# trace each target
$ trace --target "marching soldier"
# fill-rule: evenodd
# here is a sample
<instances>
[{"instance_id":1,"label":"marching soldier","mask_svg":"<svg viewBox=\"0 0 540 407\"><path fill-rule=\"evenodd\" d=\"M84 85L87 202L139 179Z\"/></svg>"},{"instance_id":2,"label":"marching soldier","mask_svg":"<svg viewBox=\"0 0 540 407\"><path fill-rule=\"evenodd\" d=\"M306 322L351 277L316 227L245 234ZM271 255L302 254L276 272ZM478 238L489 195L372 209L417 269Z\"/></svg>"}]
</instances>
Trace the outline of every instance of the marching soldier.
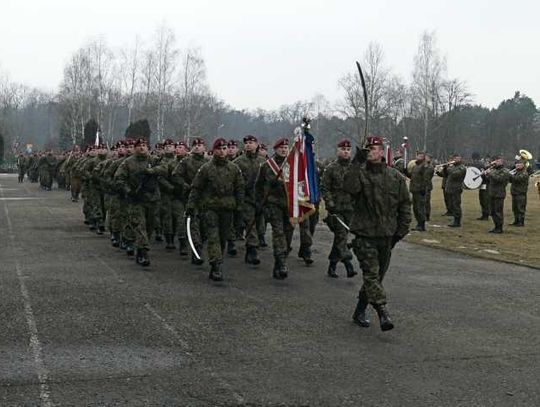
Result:
<instances>
[{"instance_id":1,"label":"marching soldier","mask_svg":"<svg viewBox=\"0 0 540 407\"><path fill-rule=\"evenodd\" d=\"M149 155L147 141L140 137L135 143L135 149L134 154L122 162L115 173L114 181L121 194L128 201L128 219L126 227L129 231L125 239L134 237L137 251L136 263L142 266L150 266L148 251L150 250L149 239L154 229L156 205L160 198L160 193L157 181L157 177L152 167L152 159ZM132 246L133 242L128 240L128 247Z\"/></svg>"},{"instance_id":2,"label":"marching soldier","mask_svg":"<svg viewBox=\"0 0 540 407\"><path fill-rule=\"evenodd\" d=\"M175 161L174 168L171 174L171 182L174 188L174 192L172 197L173 225L175 227L174 234L178 237L179 253L182 256L188 256L188 246L184 218L185 208L185 204L187 201L187 195L184 189L184 183L182 178L177 185L175 171L179 163L189 154L189 149L184 141L180 141L175 144Z\"/></svg>"},{"instance_id":3,"label":"marching soldier","mask_svg":"<svg viewBox=\"0 0 540 407\"><path fill-rule=\"evenodd\" d=\"M259 245L259 238L257 232L257 218L261 216L256 212L255 195L255 182L261 165L265 162L263 158L259 156L258 151L259 144L257 138L252 135L248 135L243 138L244 148L244 153L233 161L239 167L244 180L245 192L244 204L237 212L238 216L242 216L241 225L247 228L245 237L246 245L245 262L249 264L257 265L261 262L258 257L257 249Z\"/></svg>"},{"instance_id":4,"label":"marching soldier","mask_svg":"<svg viewBox=\"0 0 540 407\"><path fill-rule=\"evenodd\" d=\"M176 223L177 219L173 214L173 198L175 186L172 182L172 174L177 164L175 153L176 148L173 140L167 138L163 143L163 152L159 164L155 167L155 171L159 174L158 181L161 198L159 208L162 227L165 238L167 250L172 250L176 248L174 242L175 232L177 228Z\"/></svg>"},{"instance_id":5,"label":"marching soldier","mask_svg":"<svg viewBox=\"0 0 540 407\"><path fill-rule=\"evenodd\" d=\"M286 264L286 260L289 252L289 248L292 240L293 228L289 220L287 198L284 182L288 177L289 171L286 161L289 151L289 141L285 138L280 138L274 145L274 156L265 162L260 168L255 187L255 201L260 207L259 212L264 211L264 215L267 222L270 223L272 230L273 252L274 257L273 278L278 279L284 279L288 277L288 268Z\"/></svg>"},{"instance_id":6,"label":"marching soldier","mask_svg":"<svg viewBox=\"0 0 540 407\"><path fill-rule=\"evenodd\" d=\"M514 216L514 222L510 225L523 227L524 223L527 201L527 196L529 179L529 175L524 161L518 160L515 165L515 173L511 175L510 181L511 183L512 209Z\"/></svg>"},{"instance_id":7,"label":"marching soldier","mask_svg":"<svg viewBox=\"0 0 540 407\"><path fill-rule=\"evenodd\" d=\"M47 191L51 191L55 172L56 168L56 158L53 154L53 150L49 150L48 152L39 159L38 164L40 183L42 188Z\"/></svg>"},{"instance_id":8,"label":"marching soldier","mask_svg":"<svg viewBox=\"0 0 540 407\"><path fill-rule=\"evenodd\" d=\"M344 184L351 195L353 200L353 216L350 224L351 232L356 236L352 243L354 252L357 257L363 272L363 285L359 292L357 305L353 315L353 321L363 327L371 325L366 313L367 305L371 304L377 312L380 322L380 326L383 331L389 330L394 327L386 308L387 298L382 282L389 267L392 248L408 233L411 220L410 205L410 198L405 179L397 170L386 166L383 160L384 156L384 146L382 137L367 137L366 149L367 161L363 163L353 161L344 177Z\"/></svg>"},{"instance_id":9,"label":"marching soldier","mask_svg":"<svg viewBox=\"0 0 540 407\"><path fill-rule=\"evenodd\" d=\"M492 168L488 169L486 173L489 183L489 187L488 191L490 200L490 206L491 216L494 223L494 228L488 232L498 234L503 233L504 209L504 201L506 194L506 187L510 179L510 173L504 166L504 158L499 154L492 163L493 164Z\"/></svg>"},{"instance_id":10,"label":"marching soldier","mask_svg":"<svg viewBox=\"0 0 540 407\"><path fill-rule=\"evenodd\" d=\"M429 169L428 165L425 161L425 152L419 151L416 158L415 163L410 172L410 179L409 190L412 195L413 211L417 224L414 230L419 231L426 231L425 227L426 217L426 198L432 174Z\"/></svg>"},{"instance_id":11,"label":"marching soldier","mask_svg":"<svg viewBox=\"0 0 540 407\"><path fill-rule=\"evenodd\" d=\"M231 161L234 161L239 155L238 145L238 141L233 139L232 139L227 142L227 159Z\"/></svg>"},{"instance_id":12,"label":"marching soldier","mask_svg":"<svg viewBox=\"0 0 540 407\"><path fill-rule=\"evenodd\" d=\"M81 170L83 179L85 183L85 198L88 214L87 218L90 223L90 230L95 230L97 234L103 234L105 230L104 222L105 218L104 196L100 184L101 178L94 170L100 163L106 159L107 155L107 148L103 145L93 147L90 153L91 159L87 160Z\"/></svg>"},{"instance_id":13,"label":"marching soldier","mask_svg":"<svg viewBox=\"0 0 540 407\"><path fill-rule=\"evenodd\" d=\"M348 246L348 231L345 225L349 225L353 215L353 210L352 199L348 191L348 187L344 183L344 176L349 167L351 160L351 141L344 139L337 144L337 160L333 161L325 170L322 177L321 190L322 195L328 215L325 221L334 235L332 248L328 257L329 263L327 273L329 277L335 278L339 277L336 271L337 263L341 261L344 265L347 272L347 278L353 277L357 274L352 263L352 254Z\"/></svg>"},{"instance_id":14,"label":"marching soldier","mask_svg":"<svg viewBox=\"0 0 540 407\"><path fill-rule=\"evenodd\" d=\"M172 174L172 180L175 186L176 190L180 192L183 196L182 200L186 205L189 195L191 186L198 171L208 160L205 156L206 147L204 139L200 138L195 138L192 142L192 148L190 154L179 162ZM201 227L199 220L199 215L195 214L192 218L191 229L191 234L195 248L199 254L201 254L203 241ZM202 259L197 259L193 252L191 261L193 264L200 265L204 262Z\"/></svg>"},{"instance_id":15,"label":"marching soldier","mask_svg":"<svg viewBox=\"0 0 540 407\"><path fill-rule=\"evenodd\" d=\"M428 185L426 193L426 221L430 222L431 212L431 196L433 188L433 178L435 170L432 162L432 158L430 154L426 154L426 173L427 171L426 177L429 181L428 180Z\"/></svg>"},{"instance_id":16,"label":"marching soldier","mask_svg":"<svg viewBox=\"0 0 540 407\"><path fill-rule=\"evenodd\" d=\"M245 189L242 176L239 167L227 159L227 140L220 138L215 141L212 148L213 154L212 159L200 168L192 184L185 215L192 218L197 212L204 223L208 238L207 246L209 263L211 267L209 278L215 281L223 281L223 275L222 267L223 261L223 252L228 237L229 237L233 214L243 203Z\"/></svg>"},{"instance_id":17,"label":"marching soldier","mask_svg":"<svg viewBox=\"0 0 540 407\"><path fill-rule=\"evenodd\" d=\"M406 169L407 163L405 163L401 149L397 149L399 150L395 150L394 154L393 163L393 168L394 168L404 175L406 175Z\"/></svg>"},{"instance_id":18,"label":"marching soldier","mask_svg":"<svg viewBox=\"0 0 540 407\"><path fill-rule=\"evenodd\" d=\"M28 169L28 161L25 156L21 153L20 153L17 159L18 175L18 182L21 183L24 181L24 177L26 172Z\"/></svg>"},{"instance_id":19,"label":"marching soldier","mask_svg":"<svg viewBox=\"0 0 540 407\"><path fill-rule=\"evenodd\" d=\"M448 225L451 227L461 227L462 212L461 205L461 197L463 190L463 183L466 173L466 168L463 164L461 154L456 153L451 156L452 163L446 166L443 171L446 173L446 177L445 194L448 198L449 210L454 219L452 224Z\"/></svg>"}]
</instances>

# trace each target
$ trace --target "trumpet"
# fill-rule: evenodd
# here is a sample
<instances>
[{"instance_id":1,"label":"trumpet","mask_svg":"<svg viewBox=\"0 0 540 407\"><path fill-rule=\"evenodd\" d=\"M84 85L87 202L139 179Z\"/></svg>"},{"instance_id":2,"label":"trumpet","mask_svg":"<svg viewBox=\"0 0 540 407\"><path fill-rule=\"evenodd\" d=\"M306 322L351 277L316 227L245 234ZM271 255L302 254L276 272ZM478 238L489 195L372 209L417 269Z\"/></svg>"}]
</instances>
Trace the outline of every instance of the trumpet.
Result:
<instances>
[{"instance_id":1,"label":"trumpet","mask_svg":"<svg viewBox=\"0 0 540 407\"><path fill-rule=\"evenodd\" d=\"M436 165L435 168L436 171L442 169L443 167L455 164L455 160L453 160L445 163L439 164Z\"/></svg>"}]
</instances>

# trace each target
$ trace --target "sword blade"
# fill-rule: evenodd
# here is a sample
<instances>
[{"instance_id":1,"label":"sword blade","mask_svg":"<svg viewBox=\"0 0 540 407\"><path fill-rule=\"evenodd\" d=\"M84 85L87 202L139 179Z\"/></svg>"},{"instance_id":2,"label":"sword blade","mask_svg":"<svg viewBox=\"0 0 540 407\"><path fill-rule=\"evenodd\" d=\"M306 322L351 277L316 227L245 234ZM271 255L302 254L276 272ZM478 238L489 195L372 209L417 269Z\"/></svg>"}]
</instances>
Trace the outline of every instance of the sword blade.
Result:
<instances>
[{"instance_id":1,"label":"sword blade","mask_svg":"<svg viewBox=\"0 0 540 407\"><path fill-rule=\"evenodd\" d=\"M201 258L197 251L193 242L192 236L191 233L191 217L187 217L186 224L187 233L188 241L192 250L192 251L197 259L200 260Z\"/></svg>"},{"instance_id":2,"label":"sword blade","mask_svg":"<svg viewBox=\"0 0 540 407\"><path fill-rule=\"evenodd\" d=\"M341 219L339 216L335 215L333 215L344 228L348 231L350 231L350 227L342 220Z\"/></svg>"}]
</instances>

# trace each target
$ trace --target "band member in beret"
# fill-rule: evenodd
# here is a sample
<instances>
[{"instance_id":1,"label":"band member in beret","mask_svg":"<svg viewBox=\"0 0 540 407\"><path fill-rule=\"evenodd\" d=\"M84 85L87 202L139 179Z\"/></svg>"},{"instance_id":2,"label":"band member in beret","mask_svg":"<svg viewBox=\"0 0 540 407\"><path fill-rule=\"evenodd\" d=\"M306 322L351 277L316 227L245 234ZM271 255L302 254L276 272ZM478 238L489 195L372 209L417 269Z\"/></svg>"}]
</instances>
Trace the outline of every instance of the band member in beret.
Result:
<instances>
[{"instance_id":1,"label":"band member in beret","mask_svg":"<svg viewBox=\"0 0 540 407\"><path fill-rule=\"evenodd\" d=\"M493 166L486 171L486 174L488 178L488 192L490 199L490 206L491 216L494 223L494 228L488 232L498 234L503 233L504 213L504 202L506 195L506 187L510 179L510 173L504 166L504 159L502 155L496 155L493 162Z\"/></svg>"},{"instance_id":2,"label":"band member in beret","mask_svg":"<svg viewBox=\"0 0 540 407\"><path fill-rule=\"evenodd\" d=\"M343 262L347 272L347 277L352 277L357 274L352 263L352 254L348 246L348 231L343 224L348 225L352 219L353 211L352 198L348 191L348 187L344 183L344 176L351 162L351 152L352 146L350 140L344 139L337 144L337 159L328 165L323 174L321 186L321 191L325 204L328 215L325 221L329 228L334 233L334 238L332 248L328 257L329 263L327 273L329 277L335 278L339 277L336 270L338 262Z\"/></svg>"},{"instance_id":3,"label":"band member in beret","mask_svg":"<svg viewBox=\"0 0 540 407\"><path fill-rule=\"evenodd\" d=\"M286 262L292 238L293 228L289 219L287 197L284 181L287 180L289 172L286 160L289 153L289 142L287 138L281 138L274 143L274 156L261 165L255 186L255 201L259 207L257 212L263 212L266 220L271 226L272 230L273 252L274 258L273 277L276 279L285 279L288 275L288 268Z\"/></svg>"},{"instance_id":4,"label":"band member in beret","mask_svg":"<svg viewBox=\"0 0 540 407\"><path fill-rule=\"evenodd\" d=\"M194 178L186 208L186 216L192 217L198 213L207 233L207 244L208 258L211 268L209 278L215 281L223 281L223 252L225 248L227 238L229 237L233 213L243 205L245 187L239 167L227 159L227 141L219 137L213 144L213 152L212 159L201 167Z\"/></svg>"},{"instance_id":5,"label":"band member in beret","mask_svg":"<svg viewBox=\"0 0 540 407\"><path fill-rule=\"evenodd\" d=\"M358 302L353 315L353 321L363 327L368 327L370 323L366 310L370 303L375 309L379 317L381 330L386 331L394 327L387 310L387 295L382 283L389 266L392 248L408 233L411 220L410 199L405 179L397 170L387 166L383 160L385 153L383 140L379 137L367 137L365 156L367 155L365 162L353 160L346 173L343 181L352 197L353 214L349 226L355 237L352 243L354 252L359 261L363 276L363 284L358 296Z\"/></svg>"},{"instance_id":6,"label":"band member in beret","mask_svg":"<svg viewBox=\"0 0 540 407\"><path fill-rule=\"evenodd\" d=\"M511 174L510 180L511 184L512 208L514 216L514 222L510 225L517 226L524 226L524 222L527 202L527 195L529 179L529 175L527 171L526 162L522 160L517 160L515 163L515 173Z\"/></svg>"}]
</instances>

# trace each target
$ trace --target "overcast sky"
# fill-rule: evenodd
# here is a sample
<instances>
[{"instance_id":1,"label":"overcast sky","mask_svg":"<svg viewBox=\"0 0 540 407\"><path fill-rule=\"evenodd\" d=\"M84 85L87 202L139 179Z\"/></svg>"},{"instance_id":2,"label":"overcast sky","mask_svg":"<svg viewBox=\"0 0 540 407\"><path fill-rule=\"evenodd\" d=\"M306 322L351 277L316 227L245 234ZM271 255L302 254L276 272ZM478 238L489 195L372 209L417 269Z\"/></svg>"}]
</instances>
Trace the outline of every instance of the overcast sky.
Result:
<instances>
[{"instance_id":1,"label":"overcast sky","mask_svg":"<svg viewBox=\"0 0 540 407\"><path fill-rule=\"evenodd\" d=\"M466 81L477 103L492 107L520 90L540 104L540 32L538 20L540 8L538 1L516 0L459 0L447 1L425 0L390 1L332 0L268 0L264 1L224 0L148 0L144 1L134 0L2 0L0 7L0 69L8 74L13 81L57 91L65 63L73 52L94 37L103 36L112 49L131 46L137 34L143 39L151 39L158 25L164 22L174 30L180 46L199 46L206 61L210 86L217 95L231 105L239 109L260 107L271 109L322 93L332 102L342 97L336 81L342 76L354 70L354 61L360 58L371 40L383 46L387 65L409 83L419 38L424 30L436 30L439 48L448 61L448 76Z\"/></svg>"}]
</instances>

